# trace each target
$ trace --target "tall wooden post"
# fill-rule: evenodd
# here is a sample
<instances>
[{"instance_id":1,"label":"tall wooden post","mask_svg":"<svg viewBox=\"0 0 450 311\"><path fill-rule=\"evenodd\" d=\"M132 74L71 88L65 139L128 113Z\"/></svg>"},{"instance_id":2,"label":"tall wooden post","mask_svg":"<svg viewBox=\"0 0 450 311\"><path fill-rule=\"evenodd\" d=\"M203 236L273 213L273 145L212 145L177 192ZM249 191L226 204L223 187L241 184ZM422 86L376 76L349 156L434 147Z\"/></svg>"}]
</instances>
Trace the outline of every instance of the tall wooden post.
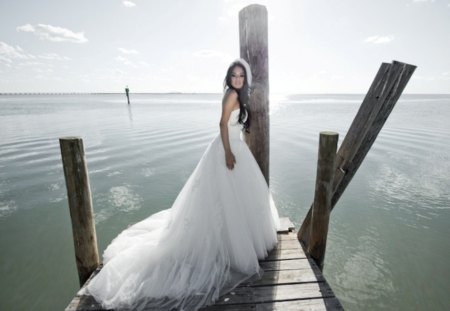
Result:
<instances>
[{"instance_id":1,"label":"tall wooden post","mask_svg":"<svg viewBox=\"0 0 450 311\"><path fill-rule=\"evenodd\" d=\"M254 4L246 7L239 12L240 57L246 60L250 65L253 77L249 106L251 115L250 120L250 133L246 134L245 140L259 165L268 185L269 183L269 126L269 91L268 68L268 16L266 7L260 5Z\"/></svg>"},{"instance_id":2,"label":"tall wooden post","mask_svg":"<svg viewBox=\"0 0 450 311\"><path fill-rule=\"evenodd\" d=\"M329 220L329 216L331 209L331 204L336 154L338 138L338 134L334 132L320 132L317 172L314 201L312 211L310 242L308 246L308 252L315 261L321 270L323 269L325 254L328 229Z\"/></svg>"},{"instance_id":3,"label":"tall wooden post","mask_svg":"<svg viewBox=\"0 0 450 311\"><path fill-rule=\"evenodd\" d=\"M59 139L67 190L72 227L75 251L76 262L78 271L80 286L82 286L92 273L99 265L99 259L95 227L94 223L91 193L82 138L76 137L65 137Z\"/></svg>"}]
</instances>

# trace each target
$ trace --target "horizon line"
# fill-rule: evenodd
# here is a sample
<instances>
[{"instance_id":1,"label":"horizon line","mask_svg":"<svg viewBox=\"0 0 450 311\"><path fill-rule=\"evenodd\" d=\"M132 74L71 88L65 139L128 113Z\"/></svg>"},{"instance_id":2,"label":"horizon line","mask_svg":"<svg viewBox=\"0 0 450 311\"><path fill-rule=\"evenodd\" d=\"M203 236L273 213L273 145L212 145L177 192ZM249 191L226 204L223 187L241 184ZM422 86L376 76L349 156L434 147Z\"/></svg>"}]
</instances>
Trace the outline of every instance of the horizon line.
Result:
<instances>
[{"instance_id":1,"label":"horizon line","mask_svg":"<svg viewBox=\"0 0 450 311\"><path fill-rule=\"evenodd\" d=\"M0 96L9 95L114 95L125 94L125 92L0 92ZM271 93L277 95L366 95L366 93L354 93L352 92L348 93L340 92L339 93L335 92L325 93L327 92L319 93L308 93L304 92L298 93L289 93L286 92L282 93ZM151 94L158 95L169 94L173 95L182 94L223 94L220 92L179 92L175 91L173 92L134 92L129 94ZM450 95L450 93L439 93L441 92L433 93L421 93L407 92L402 95Z\"/></svg>"}]
</instances>

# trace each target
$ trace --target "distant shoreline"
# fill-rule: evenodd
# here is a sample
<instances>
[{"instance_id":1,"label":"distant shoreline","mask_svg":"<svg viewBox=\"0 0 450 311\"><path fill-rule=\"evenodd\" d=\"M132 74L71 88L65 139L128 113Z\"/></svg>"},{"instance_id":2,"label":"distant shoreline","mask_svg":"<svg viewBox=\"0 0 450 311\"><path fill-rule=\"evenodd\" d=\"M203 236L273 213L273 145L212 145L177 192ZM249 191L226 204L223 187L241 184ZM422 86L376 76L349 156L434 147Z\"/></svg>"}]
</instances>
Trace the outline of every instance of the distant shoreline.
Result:
<instances>
[{"instance_id":1,"label":"distant shoreline","mask_svg":"<svg viewBox=\"0 0 450 311\"><path fill-rule=\"evenodd\" d=\"M124 95L124 92L0 92L0 96L15 96L19 95L26 96L33 96L40 95L44 96L49 95ZM223 93L196 92L137 92L133 92L132 95L204 95L202 94L210 95L214 95L221 94ZM330 96L335 95L339 96L346 95L360 95L364 97L365 93L291 93L272 93L275 95L281 94L284 95L313 95ZM446 95L450 96L450 93L403 93L403 95Z\"/></svg>"},{"instance_id":2,"label":"distant shoreline","mask_svg":"<svg viewBox=\"0 0 450 311\"><path fill-rule=\"evenodd\" d=\"M122 95L126 93L124 92L0 92L0 96L3 95ZM168 94L166 95L187 94L222 94L220 93L207 93L209 92L201 93L194 93L174 92L134 92L131 94L138 94L149 95L147 94L156 95L161 95Z\"/></svg>"}]
</instances>

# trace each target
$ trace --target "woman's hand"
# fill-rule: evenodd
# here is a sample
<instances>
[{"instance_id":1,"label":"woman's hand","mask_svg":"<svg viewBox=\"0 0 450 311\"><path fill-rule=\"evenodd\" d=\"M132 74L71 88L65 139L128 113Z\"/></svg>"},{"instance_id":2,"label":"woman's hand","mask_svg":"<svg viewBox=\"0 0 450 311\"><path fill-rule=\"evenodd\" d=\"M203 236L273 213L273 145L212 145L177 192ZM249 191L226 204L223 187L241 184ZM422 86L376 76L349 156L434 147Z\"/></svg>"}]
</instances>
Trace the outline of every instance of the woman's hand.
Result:
<instances>
[{"instance_id":1,"label":"woman's hand","mask_svg":"<svg viewBox=\"0 0 450 311\"><path fill-rule=\"evenodd\" d=\"M233 169L236 162L234 154L230 151L231 152L226 152L225 156L226 160L226 164L227 168L231 170Z\"/></svg>"}]
</instances>

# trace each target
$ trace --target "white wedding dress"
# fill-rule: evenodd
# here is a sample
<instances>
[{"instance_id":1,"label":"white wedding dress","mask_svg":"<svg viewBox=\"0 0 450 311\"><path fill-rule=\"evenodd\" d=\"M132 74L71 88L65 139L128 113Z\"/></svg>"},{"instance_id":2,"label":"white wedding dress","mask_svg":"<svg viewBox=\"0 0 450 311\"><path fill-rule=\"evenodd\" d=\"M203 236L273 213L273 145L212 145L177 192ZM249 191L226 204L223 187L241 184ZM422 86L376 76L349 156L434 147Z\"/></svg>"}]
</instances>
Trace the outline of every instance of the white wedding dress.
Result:
<instances>
[{"instance_id":1,"label":"white wedding dress","mask_svg":"<svg viewBox=\"0 0 450 311\"><path fill-rule=\"evenodd\" d=\"M223 294L250 278L260 277L262 272L258 260L266 257L269 251L277 245L276 229L279 224L278 215L265 180L256 161L245 142L241 140L242 125L238 123L239 109L232 111L228 124L230 145L236 160L235 168L231 171L226 167L224 150L220 134L210 143L194 171L179 194L171 208L157 213L125 230L114 239L103 254L104 266L101 270L80 293L92 295L104 308L126 310L196 310L204 305L211 304Z\"/></svg>"}]
</instances>

